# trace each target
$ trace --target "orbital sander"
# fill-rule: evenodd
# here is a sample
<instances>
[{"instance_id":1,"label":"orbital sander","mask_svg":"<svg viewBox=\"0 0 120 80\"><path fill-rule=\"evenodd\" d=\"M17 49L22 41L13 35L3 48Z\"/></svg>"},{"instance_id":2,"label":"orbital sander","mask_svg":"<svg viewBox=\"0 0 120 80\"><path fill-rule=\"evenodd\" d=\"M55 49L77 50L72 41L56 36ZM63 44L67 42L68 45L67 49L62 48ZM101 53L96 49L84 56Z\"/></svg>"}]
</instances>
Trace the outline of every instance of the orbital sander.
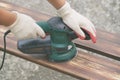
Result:
<instances>
[{"instance_id":1,"label":"orbital sander","mask_svg":"<svg viewBox=\"0 0 120 80\"><path fill-rule=\"evenodd\" d=\"M48 59L49 61L60 62L71 60L76 54L77 52L76 47L74 43L71 41L73 40L77 38L78 38L78 37L73 30L68 27L62 20L62 18L58 17L54 17L52 18L51 18L47 21L40 21L36 23L44 30L47 35L45 39L39 38L41 37L33 39L19 40L17 44L18 49L24 53L29 54L44 54L48 56ZM85 30L81 28L85 34L86 37L85 40L90 40L90 36L89 35Z\"/></svg>"}]
</instances>

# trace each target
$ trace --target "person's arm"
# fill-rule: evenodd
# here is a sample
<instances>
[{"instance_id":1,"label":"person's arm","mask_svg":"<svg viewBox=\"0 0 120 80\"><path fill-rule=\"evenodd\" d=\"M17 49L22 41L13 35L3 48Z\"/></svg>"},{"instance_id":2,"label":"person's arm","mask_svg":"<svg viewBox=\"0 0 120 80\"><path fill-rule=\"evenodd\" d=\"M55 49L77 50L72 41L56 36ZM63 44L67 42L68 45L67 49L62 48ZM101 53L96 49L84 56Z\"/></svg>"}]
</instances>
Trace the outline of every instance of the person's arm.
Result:
<instances>
[{"instance_id":1,"label":"person's arm","mask_svg":"<svg viewBox=\"0 0 120 80\"><path fill-rule=\"evenodd\" d=\"M17 17L15 13L11 13L11 12L4 9L0 8L0 25L3 25L7 27L8 26L12 25L15 21Z\"/></svg>"},{"instance_id":2,"label":"person's arm","mask_svg":"<svg viewBox=\"0 0 120 80\"><path fill-rule=\"evenodd\" d=\"M72 9L70 5L67 1L68 0L48 0L50 4L51 3L57 10L58 15L62 18L64 23L68 25L74 32L75 30L76 35L81 39L84 40L85 38L85 34L82 30L82 29L86 30L89 35L90 35L91 39L93 42L94 44L96 41L96 31L94 26L92 22L85 17L80 14L73 9Z\"/></svg>"},{"instance_id":3,"label":"person's arm","mask_svg":"<svg viewBox=\"0 0 120 80\"><path fill-rule=\"evenodd\" d=\"M18 40L31 38L35 38L39 36L41 36L43 39L45 37L45 33L42 28L38 25L37 25L35 20L31 17L25 14L19 13L21 12L14 11L10 11L0 8L0 25L5 25L3 26L8 27L8 30L9 28L14 35L15 35Z\"/></svg>"},{"instance_id":4,"label":"person's arm","mask_svg":"<svg viewBox=\"0 0 120 80\"><path fill-rule=\"evenodd\" d=\"M56 9L60 9L65 3L66 0L48 0L48 2L52 4Z\"/></svg>"}]
</instances>

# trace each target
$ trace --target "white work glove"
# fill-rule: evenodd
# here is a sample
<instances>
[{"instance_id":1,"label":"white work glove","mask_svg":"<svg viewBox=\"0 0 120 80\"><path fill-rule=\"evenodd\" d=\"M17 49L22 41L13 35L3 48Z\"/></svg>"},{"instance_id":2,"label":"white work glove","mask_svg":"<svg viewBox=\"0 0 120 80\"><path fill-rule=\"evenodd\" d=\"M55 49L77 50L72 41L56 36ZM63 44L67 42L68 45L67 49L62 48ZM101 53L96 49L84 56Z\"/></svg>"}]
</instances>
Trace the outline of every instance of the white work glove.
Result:
<instances>
[{"instance_id":1,"label":"white work glove","mask_svg":"<svg viewBox=\"0 0 120 80\"><path fill-rule=\"evenodd\" d=\"M15 22L11 25L9 27L11 31L15 36L18 40L24 39L35 38L39 36L43 38L45 37L45 33L41 27L36 24L35 20L33 20L30 16L17 12L14 11L12 12L17 14L17 18Z\"/></svg>"},{"instance_id":2,"label":"white work glove","mask_svg":"<svg viewBox=\"0 0 120 80\"><path fill-rule=\"evenodd\" d=\"M92 40L94 44L96 41L96 31L94 26L90 20L89 20L85 17L81 15L73 9L71 8L69 3L67 1L61 8L57 10L59 16L62 17L64 23L70 27L74 32L75 30L75 32L80 39L84 40L85 39L85 35L83 31L82 32L81 28L85 30L86 32L87 30L87 32L90 36L90 37Z\"/></svg>"}]
</instances>

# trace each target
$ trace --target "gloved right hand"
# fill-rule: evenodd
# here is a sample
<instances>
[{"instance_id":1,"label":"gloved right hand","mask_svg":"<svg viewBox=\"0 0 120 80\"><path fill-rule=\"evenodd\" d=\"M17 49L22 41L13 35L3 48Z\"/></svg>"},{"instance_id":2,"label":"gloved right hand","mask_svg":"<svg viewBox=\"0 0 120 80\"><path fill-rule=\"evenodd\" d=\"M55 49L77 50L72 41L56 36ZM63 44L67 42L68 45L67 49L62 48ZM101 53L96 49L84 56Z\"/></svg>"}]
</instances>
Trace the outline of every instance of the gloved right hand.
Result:
<instances>
[{"instance_id":1,"label":"gloved right hand","mask_svg":"<svg viewBox=\"0 0 120 80\"><path fill-rule=\"evenodd\" d=\"M83 29L89 34L92 41L94 44L96 41L96 30L92 22L85 17L80 14L73 9L71 7L69 3L67 1L61 8L57 10L58 13L60 17L62 17L64 23L70 27L74 32L75 30L75 32L80 39L84 40L85 38L85 33L81 30Z\"/></svg>"},{"instance_id":2,"label":"gloved right hand","mask_svg":"<svg viewBox=\"0 0 120 80\"><path fill-rule=\"evenodd\" d=\"M33 20L30 16L14 11L12 12L17 14L17 18L15 22L11 25L9 27L11 31L15 36L18 40L31 38L35 38L39 36L43 38L45 37L45 33L41 27L36 24L34 18Z\"/></svg>"}]
</instances>

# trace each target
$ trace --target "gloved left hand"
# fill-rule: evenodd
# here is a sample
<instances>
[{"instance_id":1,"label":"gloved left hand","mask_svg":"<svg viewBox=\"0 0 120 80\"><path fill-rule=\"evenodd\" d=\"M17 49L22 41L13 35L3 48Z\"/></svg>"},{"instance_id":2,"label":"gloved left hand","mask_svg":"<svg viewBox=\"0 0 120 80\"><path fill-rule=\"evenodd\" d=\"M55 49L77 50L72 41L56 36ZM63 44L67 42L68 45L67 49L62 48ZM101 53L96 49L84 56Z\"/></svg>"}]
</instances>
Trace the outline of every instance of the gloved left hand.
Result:
<instances>
[{"instance_id":1,"label":"gloved left hand","mask_svg":"<svg viewBox=\"0 0 120 80\"><path fill-rule=\"evenodd\" d=\"M94 26L92 22L85 17L80 14L70 7L70 5L67 1L61 8L57 10L60 17L62 17L64 23L70 27L74 32L75 30L75 32L78 36L80 39L84 40L85 38L85 33L81 30L84 29L90 36L90 37L94 44L96 41L96 31Z\"/></svg>"},{"instance_id":2,"label":"gloved left hand","mask_svg":"<svg viewBox=\"0 0 120 80\"><path fill-rule=\"evenodd\" d=\"M43 38L45 37L45 33L41 27L36 24L36 21L29 16L28 15L17 12L12 12L17 14L17 18L15 22L11 25L9 27L11 31L15 36L18 40L24 39L35 38L39 36Z\"/></svg>"}]
</instances>

